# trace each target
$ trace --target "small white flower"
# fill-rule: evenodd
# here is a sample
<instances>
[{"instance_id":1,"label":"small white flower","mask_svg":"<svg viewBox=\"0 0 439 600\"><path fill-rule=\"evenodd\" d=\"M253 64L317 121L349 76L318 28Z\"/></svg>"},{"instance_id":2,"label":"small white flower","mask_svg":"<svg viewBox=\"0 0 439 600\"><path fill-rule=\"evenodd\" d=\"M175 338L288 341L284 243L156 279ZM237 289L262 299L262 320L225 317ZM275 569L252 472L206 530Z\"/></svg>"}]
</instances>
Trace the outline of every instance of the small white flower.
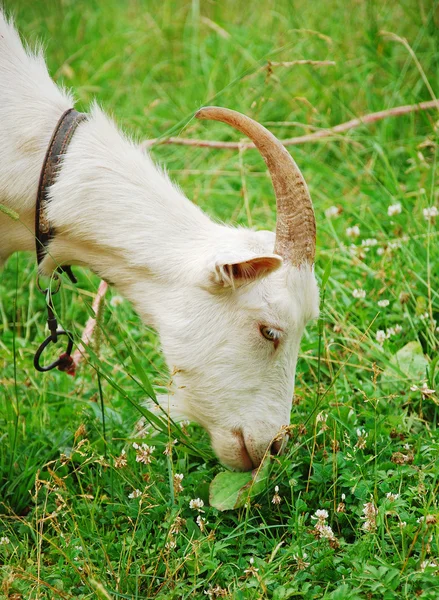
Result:
<instances>
[{"instance_id":1,"label":"small white flower","mask_svg":"<svg viewBox=\"0 0 439 600\"><path fill-rule=\"evenodd\" d=\"M428 383L424 382L421 388L416 385L411 385L410 390L414 392L416 391L420 391L423 397L426 398L436 393L434 389L429 389L427 384Z\"/></svg>"},{"instance_id":2,"label":"small white flower","mask_svg":"<svg viewBox=\"0 0 439 600\"><path fill-rule=\"evenodd\" d=\"M342 211L340 207L334 206L332 206L325 210L325 216L328 218L332 218L339 215Z\"/></svg>"},{"instance_id":3,"label":"small white flower","mask_svg":"<svg viewBox=\"0 0 439 600\"><path fill-rule=\"evenodd\" d=\"M389 492L386 495L387 499L388 499L392 502L396 501L399 497L399 494L396 494Z\"/></svg>"},{"instance_id":4,"label":"small white flower","mask_svg":"<svg viewBox=\"0 0 439 600\"><path fill-rule=\"evenodd\" d=\"M430 221L432 220L439 215L439 212L437 207L435 206L431 206L431 207L423 209L423 215L425 220Z\"/></svg>"},{"instance_id":5,"label":"small white flower","mask_svg":"<svg viewBox=\"0 0 439 600\"><path fill-rule=\"evenodd\" d=\"M386 338L388 339L396 333L394 328L393 327L389 327L386 331Z\"/></svg>"},{"instance_id":6,"label":"small white flower","mask_svg":"<svg viewBox=\"0 0 439 600\"><path fill-rule=\"evenodd\" d=\"M292 556L296 561L298 570L303 570L310 566L310 563L305 560L307 558L307 554L303 553L302 557L296 554Z\"/></svg>"},{"instance_id":7,"label":"small white flower","mask_svg":"<svg viewBox=\"0 0 439 600\"><path fill-rule=\"evenodd\" d=\"M200 512L205 512L201 510L203 509L204 504L203 500L199 498L195 498L195 499L190 500L189 507L194 510L198 510Z\"/></svg>"},{"instance_id":8,"label":"small white flower","mask_svg":"<svg viewBox=\"0 0 439 600\"><path fill-rule=\"evenodd\" d=\"M377 303L379 307L383 308L389 306L390 302L388 299L382 299L384 300L379 300L378 303Z\"/></svg>"},{"instance_id":9,"label":"small white flower","mask_svg":"<svg viewBox=\"0 0 439 600\"><path fill-rule=\"evenodd\" d=\"M385 331L381 330L378 330L376 333L376 341L382 345L386 338L386 334Z\"/></svg>"},{"instance_id":10,"label":"small white flower","mask_svg":"<svg viewBox=\"0 0 439 600\"><path fill-rule=\"evenodd\" d=\"M326 423L326 422L328 418L328 414L324 412L319 412L316 416L316 422L319 422Z\"/></svg>"},{"instance_id":11,"label":"small white flower","mask_svg":"<svg viewBox=\"0 0 439 600\"><path fill-rule=\"evenodd\" d=\"M343 492L341 496L342 501L344 501L346 498L346 496Z\"/></svg>"},{"instance_id":12,"label":"small white flower","mask_svg":"<svg viewBox=\"0 0 439 600\"><path fill-rule=\"evenodd\" d=\"M374 246L375 246L378 244L378 240L374 238L370 238L362 240L362 246L368 248Z\"/></svg>"},{"instance_id":13,"label":"small white flower","mask_svg":"<svg viewBox=\"0 0 439 600\"><path fill-rule=\"evenodd\" d=\"M346 233L347 237L353 238L357 238L360 234L360 229L358 225L353 225L355 226L349 227L346 229Z\"/></svg>"},{"instance_id":14,"label":"small white flower","mask_svg":"<svg viewBox=\"0 0 439 600\"><path fill-rule=\"evenodd\" d=\"M205 527L207 524L206 520L200 515L198 515L196 521L202 533L203 532L205 531Z\"/></svg>"},{"instance_id":15,"label":"small white flower","mask_svg":"<svg viewBox=\"0 0 439 600\"><path fill-rule=\"evenodd\" d=\"M119 306L120 305L124 302L124 298L120 296L116 295L112 297L110 301L110 306L115 307Z\"/></svg>"},{"instance_id":16,"label":"small white flower","mask_svg":"<svg viewBox=\"0 0 439 600\"><path fill-rule=\"evenodd\" d=\"M389 205L388 210L388 212L387 210L389 216L393 216L401 213L402 211L402 207L400 203L394 203L396 204Z\"/></svg>"},{"instance_id":17,"label":"small white flower","mask_svg":"<svg viewBox=\"0 0 439 600\"><path fill-rule=\"evenodd\" d=\"M400 521L398 524L401 529L407 526L407 522L405 521Z\"/></svg>"},{"instance_id":18,"label":"small white flower","mask_svg":"<svg viewBox=\"0 0 439 600\"><path fill-rule=\"evenodd\" d=\"M382 256L383 255L385 251L383 247L379 247L377 250L377 254L378 256Z\"/></svg>"},{"instance_id":19,"label":"small white flower","mask_svg":"<svg viewBox=\"0 0 439 600\"><path fill-rule=\"evenodd\" d=\"M317 510L316 510L315 514L311 516L311 519L316 520L323 525L328 517L329 516L327 510L323 509L319 509Z\"/></svg>"},{"instance_id":20,"label":"small white flower","mask_svg":"<svg viewBox=\"0 0 439 600\"><path fill-rule=\"evenodd\" d=\"M331 527L330 526L325 524L326 525L321 525L317 528L319 533L320 537L329 539L330 540L335 540L335 536Z\"/></svg>"},{"instance_id":21,"label":"small white flower","mask_svg":"<svg viewBox=\"0 0 439 600\"><path fill-rule=\"evenodd\" d=\"M403 327L400 324L396 324L394 328L395 334L399 334L403 331Z\"/></svg>"},{"instance_id":22,"label":"small white flower","mask_svg":"<svg viewBox=\"0 0 439 600\"><path fill-rule=\"evenodd\" d=\"M435 560L431 560L427 559L421 563L420 568L422 572L425 571L426 568L436 568L439 566L437 562Z\"/></svg>"},{"instance_id":23,"label":"small white flower","mask_svg":"<svg viewBox=\"0 0 439 600\"><path fill-rule=\"evenodd\" d=\"M173 484L175 493L179 493L183 491L183 487L181 483L184 477L184 475L183 474L175 473L173 479Z\"/></svg>"},{"instance_id":24,"label":"small white flower","mask_svg":"<svg viewBox=\"0 0 439 600\"><path fill-rule=\"evenodd\" d=\"M128 497L131 499L134 499L139 497L142 496L142 492L138 489L135 489L134 491L130 493Z\"/></svg>"},{"instance_id":25,"label":"small white flower","mask_svg":"<svg viewBox=\"0 0 439 600\"><path fill-rule=\"evenodd\" d=\"M366 296L366 291L363 289L354 289L352 293L352 296L357 299L364 299Z\"/></svg>"},{"instance_id":26,"label":"small white flower","mask_svg":"<svg viewBox=\"0 0 439 600\"><path fill-rule=\"evenodd\" d=\"M363 429L357 429L356 431L358 439L356 444L355 447L359 449L365 449L366 447L366 442L368 435L368 433Z\"/></svg>"},{"instance_id":27,"label":"small white flower","mask_svg":"<svg viewBox=\"0 0 439 600\"><path fill-rule=\"evenodd\" d=\"M10 544L10 541L8 537L4 536L0 538L0 545L5 545Z\"/></svg>"},{"instance_id":28,"label":"small white flower","mask_svg":"<svg viewBox=\"0 0 439 600\"><path fill-rule=\"evenodd\" d=\"M136 451L136 462L138 462L146 464L150 464L152 459L152 454L156 448L153 446L149 446L144 443L140 446L136 443L133 443L133 447Z\"/></svg>"}]
</instances>

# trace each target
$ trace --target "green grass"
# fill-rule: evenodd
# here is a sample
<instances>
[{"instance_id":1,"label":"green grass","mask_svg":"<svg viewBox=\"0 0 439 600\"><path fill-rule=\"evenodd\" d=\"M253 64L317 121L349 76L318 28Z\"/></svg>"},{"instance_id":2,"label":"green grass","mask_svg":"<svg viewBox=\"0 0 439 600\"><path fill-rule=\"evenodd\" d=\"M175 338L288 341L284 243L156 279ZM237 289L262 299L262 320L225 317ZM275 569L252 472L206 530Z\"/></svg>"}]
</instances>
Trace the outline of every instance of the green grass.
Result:
<instances>
[{"instance_id":1,"label":"green grass","mask_svg":"<svg viewBox=\"0 0 439 600\"><path fill-rule=\"evenodd\" d=\"M193 425L169 432L162 422L147 428L142 441L155 447L151 464L137 463L132 443L149 379L157 390L169 380L156 335L141 323L126 301L113 306L108 296L101 320L100 340L74 380L62 373L36 374L32 356L44 335L44 302L35 289L35 257L23 255L12 256L0 276L0 539L0 581L0 599L120 598L257 598L436 599L439 594L439 475L438 392L422 395L413 385L439 390L438 334L439 310L438 222L424 220L423 209L439 204L437 186L438 114L430 111L362 126L337 139L291 149L310 186L318 223L317 276L327 278L320 322L310 325L302 343L292 417L292 437L287 454L273 461L268 489L242 509L221 513L208 505L208 484L222 468L215 460L206 434ZM49 68L57 81L74 89L81 109L86 110L93 97L138 139L181 133L186 137L240 139L226 126L193 121L193 112L203 104L215 103L242 111L269 126L282 139L332 125L369 112L430 99L439 92L438 3L425 1L377 2L198 2L93 0L89 2L6 0L26 40L44 40ZM270 229L275 221L273 193L258 153L160 146L152 151L190 197L216 219ZM65 282L57 307L63 324L81 334L98 281L94 275L79 269L79 286ZM336 66L276 68L272 77L256 70L268 60L335 60ZM312 514L324 508L336 540L318 538ZM201 531L189 501L203 498L206 524ZM364 530L363 507L371 501L377 509L374 527ZM381 34L384 30L406 38L420 65L402 43ZM378 344L376 334L401 325L401 330ZM183 473L182 491L174 490L172 476ZM345 229L359 224L360 236L352 241ZM390 217L387 206L400 202L403 212ZM407 356L396 364L395 354L411 342ZM328 219L324 211L335 204L343 212ZM127 466L118 469L116 460L126 448ZM361 242L371 237L378 243L366 250ZM353 289L364 289L366 298L353 298ZM128 497L136 488L144 493L139 499ZM271 503L278 485L281 504ZM171 456L162 453L174 438Z\"/></svg>"}]
</instances>

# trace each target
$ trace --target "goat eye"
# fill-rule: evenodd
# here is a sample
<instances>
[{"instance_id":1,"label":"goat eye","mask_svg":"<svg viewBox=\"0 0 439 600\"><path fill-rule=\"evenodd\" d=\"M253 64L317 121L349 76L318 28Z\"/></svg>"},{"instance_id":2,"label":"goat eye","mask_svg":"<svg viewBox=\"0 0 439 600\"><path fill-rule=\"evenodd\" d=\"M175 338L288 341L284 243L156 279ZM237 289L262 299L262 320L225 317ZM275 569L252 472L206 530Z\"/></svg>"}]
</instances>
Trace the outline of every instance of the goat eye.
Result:
<instances>
[{"instance_id":1,"label":"goat eye","mask_svg":"<svg viewBox=\"0 0 439 600\"><path fill-rule=\"evenodd\" d=\"M280 335L278 331L270 327L266 326L260 326L260 331L263 337L268 340L275 343L279 341Z\"/></svg>"}]
</instances>

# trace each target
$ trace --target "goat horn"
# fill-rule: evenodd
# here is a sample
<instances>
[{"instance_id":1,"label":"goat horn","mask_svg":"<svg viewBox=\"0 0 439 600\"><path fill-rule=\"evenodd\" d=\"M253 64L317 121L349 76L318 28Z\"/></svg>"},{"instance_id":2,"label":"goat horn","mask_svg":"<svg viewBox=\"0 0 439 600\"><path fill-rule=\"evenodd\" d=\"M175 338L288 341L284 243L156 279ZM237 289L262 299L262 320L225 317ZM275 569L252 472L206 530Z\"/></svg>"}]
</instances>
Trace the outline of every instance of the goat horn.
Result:
<instances>
[{"instance_id":1,"label":"goat horn","mask_svg":"<svg viewBox=\"0 0 439 600\"><path fill-rule=\"evenodd\" d=\"M214 120L226 123L248 136L256 146L266 163L270 173L276 197L277 209L276 236L274 252L281 256L294 266L299 267L304 264L313 265L315 256L316 234L315 218L311 198L305 181L297 165L289 153L278 139L263 126L252 119L238 112L229 109L217 107L204 107L196 113L195 118L206 120Z\"/></svg>"}]
</instances>

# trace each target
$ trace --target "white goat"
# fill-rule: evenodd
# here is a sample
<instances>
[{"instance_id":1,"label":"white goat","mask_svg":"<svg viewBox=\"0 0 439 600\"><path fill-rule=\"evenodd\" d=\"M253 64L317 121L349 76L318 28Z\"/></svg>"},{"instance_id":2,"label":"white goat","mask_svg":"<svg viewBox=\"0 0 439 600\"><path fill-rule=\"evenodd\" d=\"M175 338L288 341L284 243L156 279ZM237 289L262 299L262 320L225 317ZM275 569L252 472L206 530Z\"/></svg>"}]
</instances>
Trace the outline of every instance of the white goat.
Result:
<instances>
[{"instance_id":1,"label":"white goat","mask_svg":"<svg viewBox=\"0 0 439 600\"><path fill-rule=\"evenodd\" d=\"M235 469L250 469L258 465L282 426L289 425L299 344L306 322L318 315L318 289L313 270L315 246L315 223L311 200L299 170L285 149L265 128L240 114L222 109L201 109L199 117L227 122L252 138L270 169L277 198L278 215L276 233L229 227L213 222L174 185L134 143L121 134L113 123L95 104L86 121L79 124L50 193L47 214L56 231L41 268L47 275L59 265L83 265L114 284L133 304L142 319L156 329L174 382L170 398L163 398L164 407L199 423L209 432L215 452L223 463ZM34 251L35 199L44 156L53 131L62 113L74 105L70 94L56 86L49 76L42 54L25 50L15 29L0 13L0 202L21 215L16 223L0 211L0 263L15 251ZM272 451L280 450L276 441Z\"/></svg>"}]
</instances>

